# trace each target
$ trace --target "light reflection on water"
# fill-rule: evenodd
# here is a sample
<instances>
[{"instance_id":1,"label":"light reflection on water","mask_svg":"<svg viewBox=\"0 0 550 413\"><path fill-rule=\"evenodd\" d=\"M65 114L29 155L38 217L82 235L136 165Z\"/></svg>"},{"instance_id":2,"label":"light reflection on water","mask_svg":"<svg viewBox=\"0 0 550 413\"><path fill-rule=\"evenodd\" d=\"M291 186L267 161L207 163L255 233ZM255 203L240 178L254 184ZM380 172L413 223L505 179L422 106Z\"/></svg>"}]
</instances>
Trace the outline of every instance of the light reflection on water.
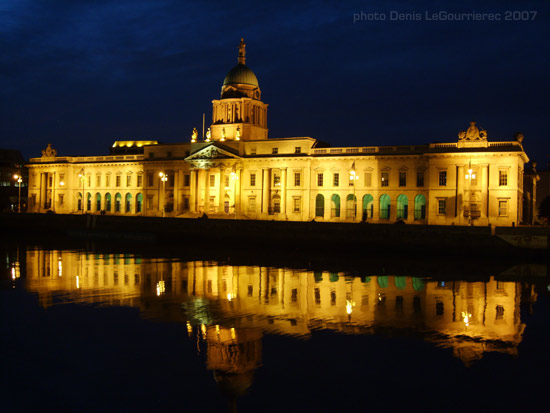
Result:
<instances>
[{"instance_id":1,"label":"light reflection on water","mask_svg":"<svg viewBox=\"0 0 550 413\"><path fill-rule=\"evenodd\" d=\"M28 250L26 256L26 289L38 294L40 304L45 307L67 302L112 306L128 306L138 308L143 318L177 321L185 324L190 335L206 341L209 349L213 346L254 343L264 334L281 334L307 338L316 330L330 330L347 334L417 335L438 346L448 348L467 365L480 358L487 352L497 352L515 355L525 326L520 319L520 300L535 302L536 296L533 288L522 286L520 282L501 281L492 276L485 282L438 281L413 277L374 274L362 278L336 272L319 272L281 268L219 265L214 262L184 262L173 259L152 259L120 254L95 254L71 251ZM257 344L253 344L252 354L261 353ZM218 348L215 354L226 354ZM253 357L253 365L260 361Z\"/></svg>"}]
</instances>

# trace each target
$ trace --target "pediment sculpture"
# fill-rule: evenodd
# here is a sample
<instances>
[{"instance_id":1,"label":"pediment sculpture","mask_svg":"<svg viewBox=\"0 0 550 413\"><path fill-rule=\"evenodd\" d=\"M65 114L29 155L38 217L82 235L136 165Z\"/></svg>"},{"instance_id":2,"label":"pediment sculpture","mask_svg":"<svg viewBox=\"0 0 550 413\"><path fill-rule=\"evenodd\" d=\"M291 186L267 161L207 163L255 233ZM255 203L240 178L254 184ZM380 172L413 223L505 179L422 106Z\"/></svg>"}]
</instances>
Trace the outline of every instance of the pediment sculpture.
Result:
<instances>
[{"instance_id":1,"label":"pediment sculpture","mask_svg":"<svg viewBox=\"0 0 550 413\"><path fill-rule=\"evenodd\" d=\"M465 131L460 131L458 135L459 141L487 141L487 134L486 130L482 129L481 130L476 126L476 122L471 121L469 128Z\"/></svg>"},{"instance_id":2,"label":"pediment sculpture","mask_svg":"<svg viewBox=\"0 0 550 413\"><path fill-rule=\"evenodd\" d=\"M52 148L50 143L48 143L46 149L42 150L42 157L56 157L57 155L57 151L53 148Z\"/></svg>"}]
</instances>

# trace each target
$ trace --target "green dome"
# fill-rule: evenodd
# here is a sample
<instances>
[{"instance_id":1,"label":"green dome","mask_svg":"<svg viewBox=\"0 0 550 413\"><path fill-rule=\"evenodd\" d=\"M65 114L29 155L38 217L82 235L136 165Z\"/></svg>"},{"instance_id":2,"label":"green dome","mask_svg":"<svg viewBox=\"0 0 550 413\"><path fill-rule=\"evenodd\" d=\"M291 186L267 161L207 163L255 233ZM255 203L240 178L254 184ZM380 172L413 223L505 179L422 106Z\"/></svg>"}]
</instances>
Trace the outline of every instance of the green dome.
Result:
<instances>
[{"instance_id":1,"label":"green dome","mask_svg":"<svg viewBox=\"0 0 550 413\"><path fill-rule=\"evenodd\" d=\"M255 86L259 87L258 81L253 71L245 65L241 63L239 63L229 71L224 80L223 85L236 84L246 84Z\"/></svg>"}]
</instances>

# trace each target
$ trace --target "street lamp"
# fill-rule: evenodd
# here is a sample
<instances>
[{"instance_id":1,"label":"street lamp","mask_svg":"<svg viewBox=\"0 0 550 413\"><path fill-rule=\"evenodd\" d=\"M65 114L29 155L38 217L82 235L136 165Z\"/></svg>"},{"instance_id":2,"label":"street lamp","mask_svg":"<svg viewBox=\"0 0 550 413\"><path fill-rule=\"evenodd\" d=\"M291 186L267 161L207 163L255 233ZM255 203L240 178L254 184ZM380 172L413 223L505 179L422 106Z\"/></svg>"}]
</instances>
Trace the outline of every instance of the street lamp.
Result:
<instances>
[{"instance_id":1,"label":"street lamp","mask_svg":"<svg viewBox=\"0 0 550 413\"><path fill-rule=\"evenodd\" d=\"M22 212L21 211L21 184L23 179L22 178L20 175L15 174L14 177L14 178L18 184L18 213Z\"/></svg>"},{"instance_id":2,"label":"street lamp","mask_svg":"<svg viewBox=\"0 0 550 413\"><path fill-rule=\"evenodd\" d=\"M469 224L472 225L472 221L471 208L472 203L471 201L473 193L472 188L472 180L477 178L471 167L471 162L469 165L469 169L467 170L468 174L465 174L465 178L469 183L469 190L468 211L468 216Z\"/></svg>"},{"instance_id":3,"label":"street lamp","mask_svg":"<svg viewBox=\"0 0 550 413\"><path fill-rule=\"evenodd\" d=\"M168 180L168 176L164 172L160 172L159 175L160 179L162 182L162 216L165 217L165 199L164 201L165 193L165 189L166 181Z\"/></svg>"},{"instance_id":4,"label":"street lamp","mask_svg":"<svg viewBox=\"0 0 550 413\"><path fill-rule=\"evenodd\" d=\"M81 204L81 214L84 214L84 193L85 187L84 189L85 182L85 178L84 169L81 169L78 176L82 184Z\"/></svg>"}]
</instances>

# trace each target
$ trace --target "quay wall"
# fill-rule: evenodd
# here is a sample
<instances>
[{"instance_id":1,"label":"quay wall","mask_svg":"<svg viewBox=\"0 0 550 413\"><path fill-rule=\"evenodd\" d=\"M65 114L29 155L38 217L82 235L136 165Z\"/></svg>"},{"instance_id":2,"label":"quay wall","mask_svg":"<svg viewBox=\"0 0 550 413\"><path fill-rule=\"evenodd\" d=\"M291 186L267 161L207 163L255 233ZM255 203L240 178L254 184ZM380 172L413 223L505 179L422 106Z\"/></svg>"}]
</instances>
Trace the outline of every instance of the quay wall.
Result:
<instances>
[{"instance_id":1,"label":"quay wall","mask_svg":"<svg viewBox=\"0 0 550 413\"><path fill-rule=\"evenodd\" d=\"M487 253L505 254L520 250L524 251L533 250L547 252L550 228L538 227L495 228L476 226L434 226L358 223L335 223L217 219L170 218L47 214L0 214L0 228L6 236L26 233L43 236L71 236L118 241L140 241L162 243L176 243L219 247L225 245L238 245L243 248L270 247L352 248L416 252L426 250L439 250L460 255L464 251L476 251L480 254Z\"/></svg>"}]
</instances>

